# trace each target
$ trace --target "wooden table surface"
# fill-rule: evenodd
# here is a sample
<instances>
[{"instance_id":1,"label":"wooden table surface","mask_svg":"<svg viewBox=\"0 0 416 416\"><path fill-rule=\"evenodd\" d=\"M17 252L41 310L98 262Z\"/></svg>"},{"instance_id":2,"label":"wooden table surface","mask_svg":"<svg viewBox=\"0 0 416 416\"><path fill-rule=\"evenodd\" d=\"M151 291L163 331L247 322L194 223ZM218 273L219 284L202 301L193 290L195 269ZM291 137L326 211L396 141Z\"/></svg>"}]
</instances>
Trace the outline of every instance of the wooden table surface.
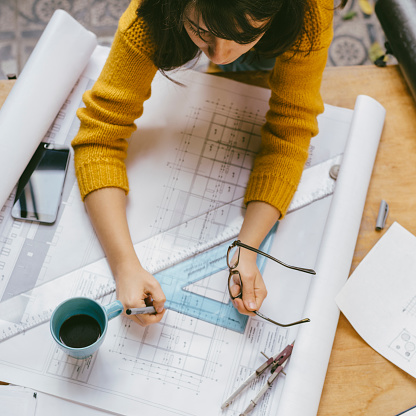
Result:
<instances>
[{"instance_id":1,"label":"wooden table surface","mask_svg":"<svg viewBox=\"0 0 416 416\"><path fill-rule=\"evenodd\" d=\"M326 103L349 108L353 108L355 97L360 94L369 95L381 103L386 109L385 123L368 192L351 270L352 272L391 224L396 221L416 236L416 105L398 67L394 66L384 68L366 67L328 68L325 72L322 88L322 95ZM353 415L358 416L386 416L395 415L411 407L416 405L416 380L371 349L354 330L341 313L319 409L319 416ZM390 210L385 229L381 232L375 231L375 224L381 199L387 200Z\"/></svg>"},{"instance_id":2,"label":"wooden table surface","mask_svg":"<svg viewBox=\"0 0 416 416\"><path fill-rule=\"evenodd\" d=\"M7 96L15 82L16 81L8 80L0 80L0 109L2 105Z\"/></svg>"},{"instance_id":3,"label":"wooden table surface","mask_svg":"<svg viewBox=\"0 0 416 416\"><path fill-rule=\"evenodd\" d=\"M361 94L368 95L380 102L387 110L385 124L371 180L354 255L351 271L355 268L393 222L396 221L416 236L416 105L398 67L392 66L381 68L370 66L358 67L334 67L325 69L321 90L323 98L326 103L347 108L353 108L357 96ZM318 416L393 416L416 404L416 379L411 377L378 354L362 340L341 313L335 338L319 409ZM263 73L237 73L224 75L230 78L256 85L267 87L267 75ZM390 210L385 229L380 232L375 231L375 225L381 198L388 202ZM13 83L9 81L0 81L0 104L7 95Z\"/></svg>"}]
</instances>

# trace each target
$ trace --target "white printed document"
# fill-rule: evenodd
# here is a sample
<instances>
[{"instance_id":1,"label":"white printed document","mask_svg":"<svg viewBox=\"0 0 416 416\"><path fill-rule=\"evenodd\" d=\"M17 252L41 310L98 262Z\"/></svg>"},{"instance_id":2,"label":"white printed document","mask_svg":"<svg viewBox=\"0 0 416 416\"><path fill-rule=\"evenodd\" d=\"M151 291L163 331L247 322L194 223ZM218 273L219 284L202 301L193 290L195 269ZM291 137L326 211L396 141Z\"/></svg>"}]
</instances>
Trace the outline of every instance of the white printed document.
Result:
<instances>
[{"instance_id":1,"label":"white printed document","mask_svg":"<svg viewBox=\"0 0 416 416\"><path fill-rule=\"evenodd\" d=\"M391 226L357 267L337 297L336 302L343 313L360 336L375 350L390 361L415 378L416 375L416 237L396 222Z\"/></svg>"},{"instance_id":2,"label":"white printed document","mask_svg":"<svg viewBox=\"0 0 416 416\"><path fill-rule=\"evenodd\" d=\"M0 407L2 416L35 416L36 412L37 398L37 393L32 390L18 386L2 385L0 387Z\"/></svg>"}]
</instances>

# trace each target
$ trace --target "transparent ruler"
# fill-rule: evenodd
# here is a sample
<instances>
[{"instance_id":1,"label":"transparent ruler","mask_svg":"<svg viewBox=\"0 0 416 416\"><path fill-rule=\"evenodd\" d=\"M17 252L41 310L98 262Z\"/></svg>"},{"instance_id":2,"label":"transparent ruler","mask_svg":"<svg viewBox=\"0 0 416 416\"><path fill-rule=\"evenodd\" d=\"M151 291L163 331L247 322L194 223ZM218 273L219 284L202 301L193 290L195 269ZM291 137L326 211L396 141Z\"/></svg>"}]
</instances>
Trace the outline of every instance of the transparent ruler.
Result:
<instances>
[{"instance_id":1,"label":"transparent ruler","mask_svg":"<svg viewBox=\"0 0 416 416\"><path fill-rule=\"evenodd\" d=\"M166 308L243 334L249 317L240 313L234 307L230 300L227 287L228 277L228 267L226 261L226 252L233 239L211 248L197 255L180 262L154 275L161 285L167 300L165 304ZM277 227L277 223L263 241L260 250L269 252ZM257 256L257 266L262 274L267 259L263 256Z\"/></svg>"},{"instance_id":2,"label":"transparent ruler","mask_svg":"<svg viewBox=\"0 0 416 416\"><path fill-rule=\"evenodd\" d=\"M98 299L115 291L115 284L108 267L106 261L99 261L92 267L88 266L76 271L60 277L19 295L0 303L0 342L38 325L48 321L55 307L67 298L78 296L83 296ZM215 250L210 250L234 238L238 235L243 219L242 214L232 220L228 226L217 235L203 243L166 255L157 256L149 261L142 262L149 272L156 275L160 272L161 283L163 288L163 278L171 272L165 271L170 268L174 271L183 272L186 260L205 252L205 256L212 256L217 260L219 251ZM289 213L306 206L333 193L335 186L335 176L329 172L334 172L334 167L339 166L343 155L339 155L324 162L315 165L304 170L300 183L288 211ZM166 306L176 311L226 327L240 332L245 324L230 318L233 309L223 306L222 315L213 321L210 312L214 309L210 299L201 303L196 302L197 298L183 288L192 281L185 279L179 290L171 291L168 296L167 285L164 290L168 298ZM158 239L163 239L164 232L142 243L135 245L136 251L141 253L141 246L149 247ZM197 277L204 280L207 276L206 271ZM201 216L187 222L191 226L192 221L201 221ZM222 266L218 270L211 269L210 273L218 273ZM226 251L222 246L221 251L225 257Z\"/></svg>"}]
</instances>

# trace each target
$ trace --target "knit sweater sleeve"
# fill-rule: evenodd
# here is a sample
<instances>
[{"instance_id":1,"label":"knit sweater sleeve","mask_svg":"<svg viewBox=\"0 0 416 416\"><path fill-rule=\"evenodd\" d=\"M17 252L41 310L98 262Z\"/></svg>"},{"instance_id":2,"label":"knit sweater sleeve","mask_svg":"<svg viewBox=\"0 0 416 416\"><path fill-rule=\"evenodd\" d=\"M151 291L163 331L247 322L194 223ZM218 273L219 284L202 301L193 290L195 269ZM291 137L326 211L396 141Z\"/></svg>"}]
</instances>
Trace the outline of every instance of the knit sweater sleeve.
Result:
<instances>
[{"instance_id":1,"label":"knit sweater sleeve","mask_svg":"<svg viewBox=\"0 0 416 416\"><path fill-rule=\"evenodd\" d=\"M269 80L272 92L270 102L270 108L266 116L266 122L262 129L262 147L255 160L253 170L250 177L245 197L245 202L256 201L266 202L276 207L284 217L298 185L308 154L310 139L318 133L317 116L324 108L320 93L322 74L326 64L328 48L331 42L333 33L332 28L333 0L315 0L310 2L311 6L306 15L306 32L299 40L292 51L287 52L278 58Z\"/></svg>"},{"instance_id":2,"label":"knit sweater sleeve","mask_svg":"<svg viewBox=\"0 0 416 416\"><path fill-rule=\"evenodd\" d=\"M108 58L100 75L91 90L87 91L83 97L85 108L80 108L77 113L81 123L79 131L73 141L75 170L82 198L94 190L105 187L119 187L128 192L128 181L124 162L127 154L127 140L136 128L134 121L142 115L144 101L150 97L151 89L151 83L157 70L151 60L151 56L154 46L148 32L146 25L142 20L137 18L136 11L139 1L132 1L121 18Z\"/></svg>"}]
</instances>

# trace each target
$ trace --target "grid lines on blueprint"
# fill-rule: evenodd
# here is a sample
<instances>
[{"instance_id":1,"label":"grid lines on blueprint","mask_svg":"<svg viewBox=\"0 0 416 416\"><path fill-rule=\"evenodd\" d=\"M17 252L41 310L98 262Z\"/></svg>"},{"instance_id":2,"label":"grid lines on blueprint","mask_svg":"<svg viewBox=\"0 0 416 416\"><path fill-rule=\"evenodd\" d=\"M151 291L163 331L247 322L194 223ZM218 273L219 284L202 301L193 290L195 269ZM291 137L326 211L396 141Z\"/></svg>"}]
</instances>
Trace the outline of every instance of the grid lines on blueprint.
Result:
<instances>
[{"instance_id":1,"label":"grid lines on blueprint","mask_svg":"<svg viewBox=\"0 0 416 416\"><path fill-rule=\"evenodd\" d=\"M217 372L219 357L224 347L224 329L211 325L199 320L170 311L168 311L166 318L155 328L151 330L144 328L139 331L127 319L123 320L123 324L119 329L118 333L114 335L113 345L110 351L123 358L119 362L120 370L134 376L145 377L149 380L159 380L164 384L170 384L179 388L184 388L195 393L199 392L202 382L207 379L217 381L218 376Z\"/></svg>"},{"instance_id":2,"label":"grid lines on blueprint","mask_svg":"<svg viewBox=\"0 0 416 416\"><path fill-rule=\"evenodd\" d=\"M240 209L245 190L255 155L259 151L261 138L260 130L265 120L261 111L254 112L237 108L232 102L225 104L219 99L215 101L206 100L202 107L193 106L188 109L186 128L180 133L182 137L174 160L168 164L171 170L170 178L166 184L162 202L158 208L158 213L153 232L155 234L179 224L183 224L192 219L202 212L209 213L198 223L193 224L193 229L177 238L188 238L187 243L196 243L205 239L205 232L208 228L225 226L233 215L233 209Z\"/></svg>"}]
</instances>

